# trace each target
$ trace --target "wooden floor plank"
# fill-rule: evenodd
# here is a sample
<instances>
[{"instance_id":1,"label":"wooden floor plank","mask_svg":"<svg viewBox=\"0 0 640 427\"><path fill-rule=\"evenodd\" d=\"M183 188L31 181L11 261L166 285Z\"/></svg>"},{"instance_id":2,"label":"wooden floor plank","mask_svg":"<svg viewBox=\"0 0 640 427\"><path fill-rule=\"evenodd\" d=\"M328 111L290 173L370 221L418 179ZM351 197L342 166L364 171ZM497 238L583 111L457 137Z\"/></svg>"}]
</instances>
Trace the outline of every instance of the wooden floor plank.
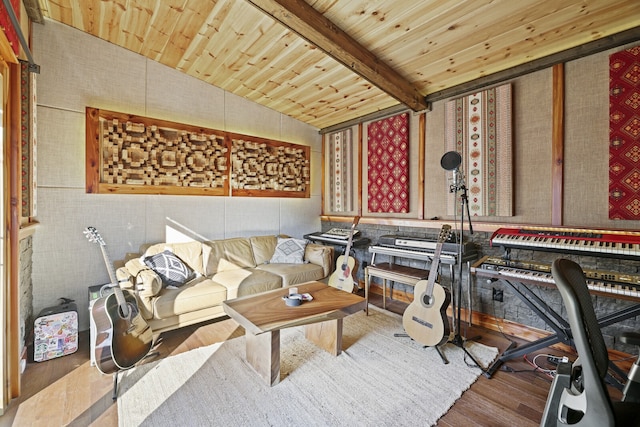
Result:
<instances>
[{"instance_id":1,"label":"wooden floor plank","mask_svg":"<svg viewBox=\"0 0 640 427\"><path fill-rule=\"evenodd\" d=\"M0 427L11 426L61 425L113 427L117 426L117 404L111 400L112 376L100 374L96 367L90 366L88 332L83 332L79 340L80 346L78 352L61 358L39 363L29 362L22 379L22 396L11 403L5 415L0 418ZM539 373L534 373L530 364L520 358L508 361L502 365L513 371L527 371L519 372L497 371L491 379L481 376L470 388L438 422L438 426L537 426L539 422L551 381ZM229 318L192 326L162 334L157 357L148 359L145 363L243 335L245 331ZM520 345L526 341L474 326L461 330L463 337L480 336L479 343L497 347L502 353L513 339ZM387 310L401 314L408 304L387 299ZM382 299L374 294L370 302L381 307ZM547 351L557 355L557 350L543 349L539 352Z\"/></svg>"}]
</instances>

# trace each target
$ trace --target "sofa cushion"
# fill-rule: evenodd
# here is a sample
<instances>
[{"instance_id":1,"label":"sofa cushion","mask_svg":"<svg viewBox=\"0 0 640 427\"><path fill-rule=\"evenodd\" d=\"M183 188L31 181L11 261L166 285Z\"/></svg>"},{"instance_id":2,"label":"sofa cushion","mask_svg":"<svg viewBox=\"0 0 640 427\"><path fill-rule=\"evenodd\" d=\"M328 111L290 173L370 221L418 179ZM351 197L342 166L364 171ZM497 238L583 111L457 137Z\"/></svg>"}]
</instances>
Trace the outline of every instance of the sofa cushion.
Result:
<instances>
[{"instance_id":1,"label":"sofa cushion","mask_svg":"<svg viewBox=\"0 0 640 427\"><path fill-rule=\"evenodd\" d=\"M242 267L255 267L256 265L251 244L249 238L233 238L223 240L207 241L202 244L208 246L204 252L206 257L205 266L205 276L211 276L217 272L220 259L225 259L233 263Z\"/></svg>"},{"instance_id":2,"label":"sofa cushion","mask_svg":"<svg viewBox=\"0 0 640 427\"><path fill-rule=\"evenodd\" d=\"M305 249L305 260L316 265L323 267L323 277L329 276L335 268L333 261L334 251L333 247L312 243L308 243Z\"/></svg>"},{"instance_id":3,"label":"sofa cushion","mask_svg":"<svg viewBox=\"0 0 640 427\"><path fill-rule=\"evenodd\" d=\"M302 264L271 263L258 266L257 269L277 275L282 278L282 286L284 287L315 280L320 280L325 277L323 267L312 263Z\"/></svg>"},{"instance_id":4,"label":"sofa cushion","mask_svg":"<svg viewBox=\"0 0 640 427\"><path fill-rule=\"evenodd\" d=\"M157 319L161 319L186 313L204 309L221 304L226 298L227 291L225 287L207 278L198 278L177 289L164 289L162 293L153 300L153 317Z\"/></svg>"},{"instance_id":5,"label":"sofa cushion","mask_svg":"<svg viewBox=\"0 0 640 427\"><path fill-rule=\"evenodd\" d=\"M229 261L242 267L255 267L256 265L250 240L247 238L230 238L223 241L225 250L224 251L224 258Z\"/></svg>"},{"instance_id":6,"label":"sofa cushion","mask_svg":"<svg viewBox=\"0 0 640 427\"><path fill-rule=\"evenodd\" d=\"M238 289L243 280L253 273L247 269L244 269L224 259L221 259L219 265L218 271L212 278L212 280L223 285L227 288L227 299L231 299L236 298Z\"/></svg>"},{"instance_id":7,"label":"sofa cushion","mask_svg":"<svg viewBox=\"0 0 640 427\"><path fill-rule=\"evenodd\" d=\"M277 275L261 269L250 268L248 269L252 274L243 280L240 284L237 291L237 296L239 297L243 296L280 288L283 286L283 281L281 277Z\"/></svg>"},{"instance_id":8,"label":"sofa cushion","mask_svg":"<svg viewBox=\"0 0 640 427\"><path fill-rule=\"evenodd\" d=\"M260 265L265 263L269 261L273 255L278 241L278 238L274 235L267 235L265 236L255 236L250 238L256 265Z\"/></svg>"},{"instance_id":9,"label":"sofa cushion","mask_svg":"<svg viewBox=\"0 0 640 427\"><path fill-rule=\"evenodd\" d=\"M278 238L276 247L269 263L287 263L300 264L304 263L304 255L307 241L293 238Z\"/></svg>"},{"instance_id":10,"label":"sofa cushion","mask_svg":"<svg viewBox=\"0 0 640 427\"><path fill-rule=\"evenodd\" d=\"M195 271L192 269L170 250L164 250L166 251L150 256L144 257L143 262L150 268L158 274L166 286L180 287L195 277Z\"/></svg>"}]
</instances>

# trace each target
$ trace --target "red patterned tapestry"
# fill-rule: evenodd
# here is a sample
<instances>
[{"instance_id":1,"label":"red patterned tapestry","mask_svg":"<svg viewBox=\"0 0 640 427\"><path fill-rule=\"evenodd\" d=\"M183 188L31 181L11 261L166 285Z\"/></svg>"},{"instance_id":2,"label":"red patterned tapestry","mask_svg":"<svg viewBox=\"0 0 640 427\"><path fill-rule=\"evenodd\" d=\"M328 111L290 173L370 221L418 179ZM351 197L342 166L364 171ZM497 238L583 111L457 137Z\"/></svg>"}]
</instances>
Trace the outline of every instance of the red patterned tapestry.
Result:
<instances>
[{"instance_id":1,"label":"red patterned tapestry","mask_svg":"<svg viewBox=\"0 0 640 427\"><path fill-rule=\"evenodd\" d=\"M368 211L374 213L405 213L409 211L409 122L408 113L404 113L370 123L367 128L368 140Z\"/></svg>"},{"instance_id":2,"label":"red patterned tapestry","mask_svg":"<svg viewBox=\"0 0 640 427\"><path fill-rule=\"evenodd\" d=\"M458 151L462 158L461 170L468 193L469 212L471 216L513 216L512 141L512 98L511 85L507 84L450 101L446 104L445 121L445 141L446 151ZM461 203L455 198L449 198L448 215L460 214Z\"/></svg>"},{"instance_id":3,"label":"red patterned tapestry","mask_svg":"<svg viewBox=\"0 0 640 427\"><path fill-rule=\"evenodd\" d=\"M609 102L610 106L609 184L609 219L640 220L640 45L626 50L612 54L609 58L610 72L610 89Z\"/></svg>"},{"instance_id":4,"label":"red patterned tapestry","mask_svg":"<svg viewBox=\"0 0 640 427\"><path fill-rule=\"evenodd\" d=\"M3 4L0 8L0 29L2 29L11 45L16 57L19 53L19 40L15 29L10 19L9 14ZM20 0L10 0L12 7L18 21L19 23L20 11Z\"/></svg>"},{"instance_id":5,"label":"red patterned tapestry","mask_svg":"<svg viewBox=\"0 0 640 427\"><path fill-rule=\"evenodd\" d=\"M347 129L339 132L331 133L328 137L328 150L329 210L332 212L349 212L354 210L353 193L353 158L352 135L351 129Z\"/></svg>"}]
</instances>

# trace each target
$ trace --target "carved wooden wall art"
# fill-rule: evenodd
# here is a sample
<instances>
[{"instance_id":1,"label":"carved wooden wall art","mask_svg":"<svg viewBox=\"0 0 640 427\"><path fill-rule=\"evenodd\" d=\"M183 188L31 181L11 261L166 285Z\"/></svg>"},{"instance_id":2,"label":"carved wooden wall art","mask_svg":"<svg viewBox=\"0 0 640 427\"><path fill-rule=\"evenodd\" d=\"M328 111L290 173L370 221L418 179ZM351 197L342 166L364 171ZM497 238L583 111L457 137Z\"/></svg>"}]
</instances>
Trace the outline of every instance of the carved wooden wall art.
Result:
<instances>
[{"instance_id":1,"label":"carved wooden wall art","mask_svg":"<svg viewBox=\"0 0 640 427\"><path fill-rule=\"evenodd\" d=\"M309 147L294 144L143 117L87 107L86 112L86 170L87 175L86 192L91 193L123 193L146 194L258 196L265 197L310 197Z\"/></svg>"},{"instance_id":2,"label":"carved wooden wall art","mask_svg":"<svg viewBox=\"0 0 640 427\"><path fill-rule=\"evenodd\" d=\"M310 197L310 191L309 147L247 136L230 134L232 145L231 152L232 170L231 179L232 195L241 196L249 196L256 195L278 197L291 197L292 194L296 194L300 197Z\"/></svg>"}]
</instances>

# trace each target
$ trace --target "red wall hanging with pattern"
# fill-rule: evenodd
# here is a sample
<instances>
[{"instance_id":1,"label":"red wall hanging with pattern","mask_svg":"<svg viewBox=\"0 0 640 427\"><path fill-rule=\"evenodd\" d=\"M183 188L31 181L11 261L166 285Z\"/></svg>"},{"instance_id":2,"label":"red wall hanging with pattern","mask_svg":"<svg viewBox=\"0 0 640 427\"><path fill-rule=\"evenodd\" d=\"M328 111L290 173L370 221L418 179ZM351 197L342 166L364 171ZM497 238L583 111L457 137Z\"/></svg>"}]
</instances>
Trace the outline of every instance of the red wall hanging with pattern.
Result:
<instances>
[{"instance_id":1,"label":"red wall hanging with pattern","mask_svg":"<svg viewBox=\"0 0 640 427\"><path fill-rule=\"evenodd\" d=\"M405 213L409 211L409 117L407 112L370 123L367 128L368 142L368 211L374 213Z\"/></svg>"}]
</instances>

